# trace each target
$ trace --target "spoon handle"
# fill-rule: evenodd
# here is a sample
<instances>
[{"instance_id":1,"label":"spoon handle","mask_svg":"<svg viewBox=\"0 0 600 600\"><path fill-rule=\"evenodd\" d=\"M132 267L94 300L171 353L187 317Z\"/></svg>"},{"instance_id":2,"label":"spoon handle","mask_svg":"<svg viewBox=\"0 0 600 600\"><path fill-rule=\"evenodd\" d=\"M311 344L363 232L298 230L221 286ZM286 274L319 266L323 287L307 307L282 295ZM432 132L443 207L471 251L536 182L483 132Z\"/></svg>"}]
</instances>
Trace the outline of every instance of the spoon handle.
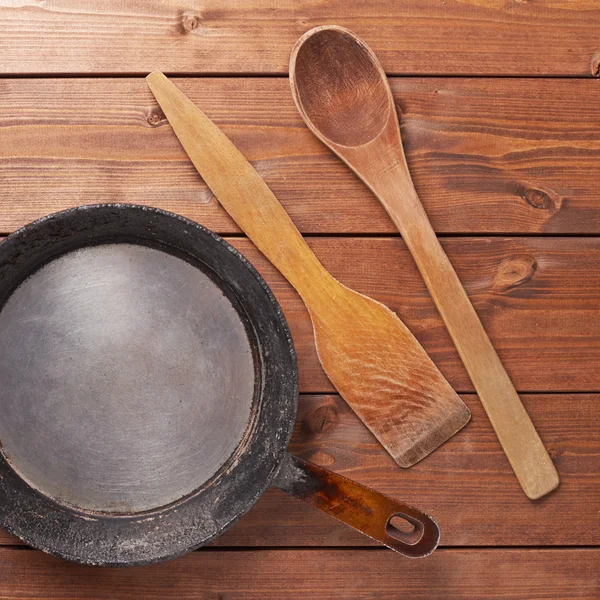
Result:
<instances>
[{"instance_id":1,"label":"spoon handle","mask_svg":"<svg viewBox=\"0 0 600 600\"><path fill-rule=\"evenodd\" d=\"M404 160L398 160L390 169L382 170L367 182L396 225L415 260L439 312L443 319L511 465L526 495L531 499L539 498L556 488L559 483L558 473L494 348L453 267L438 240L415 190Z\"/></svg>"},{"instance_id":2,"label":"spoon handle","mask_svg":"<svg viewBox=\"0 0 600 600\"><path fill-rule=\"evenodd\" d=\"M230 215L251 240L290 282L305 300L315 288L331 278L305 241L287 213L260 176L223 132L166 77L161 72L153 72L147 78L147 82L160 106L192 162L206 183Z\"/></svg>"}]
</instances>

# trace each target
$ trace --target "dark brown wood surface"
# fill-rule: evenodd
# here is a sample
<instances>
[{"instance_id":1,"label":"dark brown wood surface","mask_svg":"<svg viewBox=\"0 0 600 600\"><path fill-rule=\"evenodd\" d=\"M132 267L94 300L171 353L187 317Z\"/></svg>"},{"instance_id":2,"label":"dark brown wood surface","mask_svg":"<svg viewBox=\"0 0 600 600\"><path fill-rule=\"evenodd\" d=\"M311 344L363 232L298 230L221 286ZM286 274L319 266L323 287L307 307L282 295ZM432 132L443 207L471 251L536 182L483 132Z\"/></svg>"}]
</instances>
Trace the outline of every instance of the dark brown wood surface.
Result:
<instances>
[{"instance_id":1,"label":"dark brown wood surface","mask_svg":"<svg viewBox=\"0 0 600 600\"><path fill-rule=\"evenodd\" d=\"M409 562L280 491L271 489L250 513L210 547L170 563L129 570L87 568L69 564L27 548L7 533L0 531L0 598L200 598L204 600L317 598L369 599L598 599L600 595L600 192L598 169L600 158L600 6L596 0L502 0L234 2L27 0L0 2L0 233L7 234L33 219L70 206L100 202L132 202L162 207L189 217L227 236L260 269L282 304L298 349L301 395L292 452L429 511L441 522L443 547L426 560ZM330 386L316 358L309 316L292 288L241 234L204 185L177 142L142 77L155 68L184 77L173 79L231 137L269 184L322 262L340 281L389 305L409 326L474 414L469 426L412 469L400 470ZM308 131L294 108L286 75L291 44L307 29L326 22L347 26L370 43L388 73L402 75L391 80L410 172L426 211L561 475L561 488L540 502L529 502L520 489L405 245L381 206L358 179Z\"/></svg>"},{"instance_id":2,"label":"dark brown wood surface","mask_svg":"<svg viewBox=\"0 0 600 600\"><path fill-rule=\"evenodd\" d=\"M443 238L442 243L511 377L520 392L585 391L600 390L600 355L600 245L595 238L526 237L460 238ZM328 270L343 283L386 304L399 315L423 345L450 383L459 391L473 391L472 386L421 278L402 240L397 238L320 237L308 240L310 245ZM317 360L309 316L299 297L282 277L246 239L230 239L258 267L272 287L283 307L291 327L299 358L301 392L333 391Z\"/></svg>"},{"instance_id":3,"label":"dark brown wood surface","mask_svg":"<svg viewBox=\"0 0 600 600\"><path fill-rule=\"evenodd\" d=\"M418 561L402 559L385 550L277 550L239 551L203 550L166 564L126 569L101 569L72 564L26 549L16 550L0 549L0 598L33 600L37 598L115 600L176 598L183 600L295 600L304 596L320 600L396 600L401 597L419 600L444 600L483 599L522 600L526 598L573 600L597 600L600 593L600 582L597 568L600 551L587 549L571 550L439 550L429 560Z\"/></svg>"},{"instance_id":4,"label":"dark brown wood surface","mask_svg":"<svg viewBox=\"0 0 600 600\"><path fill-rule=\"evenodd\" d=\"M600 80L526 79L397 78L391 84L402 121L402 134L412 178L437 233L600 234L597 166L600 159ZM200 180L161 113L143 79L73 79L0 79L0 232L8 232L44 214L78 204L113 201L142 203L169 209L189 217L223 234L239 231ZM225 132L254 164L303 233L398 233L383 208L351 171L307 130L294 107L286 78L190 78L174 80Z\"/></svg>"},{"instance_id":5,"label":"dark brown wood surface","mask_svg":"<svg viewBox=\"0 0 600 600\"><path fill-rule=\"evenodd\" d=\"M317 25L335 23L349 28L368 40L380 57L386 71L393 73L597 76L600 59L598 36L600 25L600 8L595 0L405 0L401 2L348 0L282 0L276 3L259 0L206 0L202 2L149 0L124 2L116 0L7 0L0 10L0 73L147 73L155 69L175 73L286 73L291 46L302 33Z\"/></svg>"}]
</instances>

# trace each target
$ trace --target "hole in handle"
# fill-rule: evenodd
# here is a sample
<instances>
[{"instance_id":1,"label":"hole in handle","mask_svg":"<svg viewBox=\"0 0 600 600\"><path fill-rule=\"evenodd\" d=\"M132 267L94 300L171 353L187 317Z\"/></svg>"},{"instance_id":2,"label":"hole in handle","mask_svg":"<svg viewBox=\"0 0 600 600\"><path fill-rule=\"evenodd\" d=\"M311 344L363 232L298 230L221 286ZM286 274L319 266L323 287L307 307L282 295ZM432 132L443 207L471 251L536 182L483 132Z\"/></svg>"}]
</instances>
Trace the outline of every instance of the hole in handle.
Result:
<instances>
[{"instance_id":1,"label":"hole in handle","mask_svg":"<svg viewBox=\"0 0 600 600\"><path fill-rule=\"evenodd\" d=\"M393 538L408 545L415 545L422 539L424 532L424 525L419 521L401 513L396 513L391 515L386 524L385 530L388 535Z\"/></svg>"}]
</instances>

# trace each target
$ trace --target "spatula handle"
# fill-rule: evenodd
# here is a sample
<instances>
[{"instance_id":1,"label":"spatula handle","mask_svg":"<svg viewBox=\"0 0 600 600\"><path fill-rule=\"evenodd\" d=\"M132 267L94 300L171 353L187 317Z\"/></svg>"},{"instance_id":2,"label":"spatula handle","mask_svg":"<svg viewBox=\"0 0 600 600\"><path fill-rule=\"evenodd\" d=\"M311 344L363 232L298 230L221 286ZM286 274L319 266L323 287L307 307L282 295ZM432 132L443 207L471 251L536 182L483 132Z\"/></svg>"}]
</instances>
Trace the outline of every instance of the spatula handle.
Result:
<instances>
[{"instance_id":1,"label":"spatula handle","mask_svg":"<svg viewBox=\"0 0 600 600\"><path fill-rule=\"evenodd\" d=\"M406 165L400 160L394 167L379 175L370 182L371 187L393 220L412 254L457 349L510 463L526 495L531 499L539 498L556 488L559 483L558 473L494 348L456 273L438 240L414 188Z\"/></svg>"},{"instance_id":2,"label":"spatula handle","mask_svg":"<svg viewBox=\"0 0 600 600\"><path fill-rule=\"evenodd\" d=\"M147 78L148 84L179 140L199 173L229 214L260 250L292 284L305 300L315 286L331 277L315 256L284 209L263 180L242 154L219 128L172 83L161 72L153 72Z\"/></svg>"}]
</instances>

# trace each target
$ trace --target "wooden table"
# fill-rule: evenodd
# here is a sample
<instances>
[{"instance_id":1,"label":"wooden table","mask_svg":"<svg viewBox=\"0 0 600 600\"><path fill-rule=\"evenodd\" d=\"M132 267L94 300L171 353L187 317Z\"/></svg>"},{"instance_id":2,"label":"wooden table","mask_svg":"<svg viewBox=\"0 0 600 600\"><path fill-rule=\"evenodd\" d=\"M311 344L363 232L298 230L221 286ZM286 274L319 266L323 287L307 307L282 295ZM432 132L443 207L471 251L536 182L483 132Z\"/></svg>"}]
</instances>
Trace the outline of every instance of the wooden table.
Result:
<instances>
[{"instance_id":1,"label":"wooden table","mask_svg":"<svg viewBox=\"0 0 600 600\"><path fill-rule=\"evenodd\" d=\"M285 309L298 351L302 395L292 450L298 454L428 510L439 519L443 546L428 560L407 561L279 491L270 491L244 519L210 547L169 563L126 570L91 568L70 564L25 547L7 533L0 534L0 598L86 598L319 599L600 598L600 192L600 4L594 0L437 0L298 2L151 0L2 0L0 10L0 232L7 233L40 216L75 205L99 202L132 202L157 206L185 215L228 237L261 270ZM294 291L241 234L194 171L142 79L152 69L162 69L225 130L259 170L329 270L342 282L387 304L401 316L472 410L473 422L438 451L410 470L399 470L333 390L317 361L308 314ZM372 45L392 79L411 173L433 224L561 474L561 489L539 502L530 502L520 489L409 254L378 202L345 166L307 132L293 105L286 76L288 55L295 38L311 27L325 22L348 26Z\"/></svg>"}]
</instances>

